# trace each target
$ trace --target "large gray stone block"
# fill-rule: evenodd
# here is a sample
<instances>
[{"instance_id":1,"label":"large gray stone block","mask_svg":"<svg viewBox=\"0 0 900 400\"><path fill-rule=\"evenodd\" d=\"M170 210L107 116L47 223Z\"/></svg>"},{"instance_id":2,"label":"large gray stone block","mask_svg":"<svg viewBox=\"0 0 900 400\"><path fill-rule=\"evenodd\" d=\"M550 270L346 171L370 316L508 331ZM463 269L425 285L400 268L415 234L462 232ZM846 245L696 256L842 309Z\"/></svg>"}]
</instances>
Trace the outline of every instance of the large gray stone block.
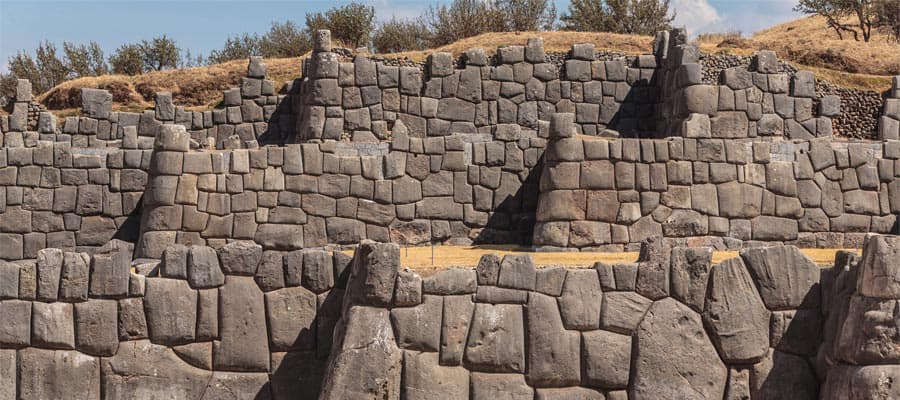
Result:
<instances>
[{"instance_id":1,"label":"large gray stone block","mask_svg":"<svg viewBox=\"0 0 900 400\"><path fill-rule=\"evenodd\" d=\"M438 353L403 351L403 373L401 395L402 399L439 400L443 399L447 400L467 398L470 390L469 379L469 372L461 366L442 366L438 364Z\"/></svg>"},{"instance_id":2,"label":"large gray stone block","mask_svg":"<svg viewBox=\"0 0 900 400\"><path fill-rule=\"evenodd\" d=\"M820 268L794 246L780 246L764 248L748 249L741 251L741 256L754 279L758 287L760 296L770 310L781 310L803 308L818 308L820 301L819 281L820 277Z\"/></svg>"},{"instance_id":3,"label":"large gray stone block","mask_svg":"<svg viewBox=\"0 0 900 400\"><path fill-rule=\"evenodd\" d=\"M161 278L147 278L144 304L150 340L156 343L170 345L184 344L193 341L195 337L197 313L197 292L191 289L187 281Z\"/></svg>"},{"instance_id":4,"label":"large gray stone block","mask_svg":"<svg viewBox=\"0 0 900 400\"><path fill-rule=\"evenodd\" d=\"M753 281L741 258L731 258L711 268L708 289L703 315L704 322L710 327L712 341L716 344L724 361L731 363L740 363L755 362L765 356L769 345L769 325L770 313L765 307Z\"/></svg>"},{"instance_id":5,"label":"large gray stone block","mask_svg":"<svg viewBox=\"0 0 900 400\"><path fill-rule=\"evenodd\" d=\"M578 385L581 381L581 373L580 356L581 346L580 335L576 332L566 331L555 298L531 292L526 309L527 315L527 328L528 332L526 349L528 353L526 375L528 382L534 387L556 387Z\"/></svg>"},{"instance_id":6,"label":"large gray stone block","mask_svg":"<svg viewBox=\"0 0 900 400\"><path fill-rule=\"evenodd\" d=\"M860 272L857 289L862 296L878 298L900 299L900 263L896 262L900 257L900 237L890 236L871 236L865 243L865 247L863 251L863 258L860 262Z\"/></svg>"},{"instance_id":7,"label":"large gray stone block","mask_svg":"<svg viewBox=\"0 0 900 400\"><path fill-rule=\"evenodd\" d=\"M97 356L113 356L118 348L118 331L117 326L118 302L114 300L105 300L94 299L74 305L75 329L75 347L81 352Z\"/></svg>"},{"instance_id":8,"label":"large gray stone block","mask_svg":"<svg viewBox=\"0 0 900 400\"><path fill-rule=\"evenodd\" d=\"M19 399L94 399L99 400L101 396L101 376L99 359L75 351L49 350L30 348L18 352L18 387Z\"/></svg>"},{"instance_id":9,"label":"large gray stone block","mask_svg":"<svg viewBox=\"0 0 900 400\"><path fill-rule=\"evenodd\" d=\"M506 372L521 373L525 372L525 348L524 323L522 306L516 305L493 305L482 303L476 304L470 332L465 351L464 360L471 370L487 372Z\"/></svg>"},{"instance_id":10,"label":"large gray stone block","mask_svg":"<svg viewBox=\"0 0 900 400\"><path fill-rule=\"evenodd\" d=\"M558 300L562 321L566 329L575 330L587 330L598 329L600 324L600 318L603 295L597 271L593 269L571 269L567 272L561 295Z\"/></svg>"},{"instance_id":11,"label":"large gray stone block","mask_svg":"<svg viewBox=\"0 0 900 400\"><path fill-rule=\"evenodd\" d=\"M438 351L441 338L441 327L443 303L441 296L425 295L422 304L414 307L404 307L391 309L391 321L395 329L398 346L403 349L412 350L434 352Z\"/></svg>"},{"instance_id":12,"label":"large gray stone block","mask_svg":"<svg viewBox=\"0 0 900 400\"><path fill-rule=\"evenodd\" d=\"M608 389L626 389L629 381L629 374L631 366L632 340L631 336L619 334L602 330L596 330L582 333L583 350L582 359L584 375L583 380L586 386Z\"/></svg>"},{"instance_id":13,"label":"large gray stone block","mask_svg":"<svg viewBox=\"0 0 900 400\"><path fill-rule=\"evenodd\" d=\"M220 322L219 326L220 340L214 342L213 351L214 368L217 370L251 372L259 371L264 372L268 371L270 362L264 298L263 294L251 277L227 276L224 285L218 290Z\"/></svg>"},{"instance_id":14,"label":"large gray stone block","mask_svg":"<svg viewBox=\"0 0 900 400\"><path fill-rule=\"evenodd\" d=\"M272 291L265 294L266 316L268 323L270 344L273 351L309 350L315 349L315 338L317 303L316 295L302 287L292 287Z\"/></svg>"}]
</instances>

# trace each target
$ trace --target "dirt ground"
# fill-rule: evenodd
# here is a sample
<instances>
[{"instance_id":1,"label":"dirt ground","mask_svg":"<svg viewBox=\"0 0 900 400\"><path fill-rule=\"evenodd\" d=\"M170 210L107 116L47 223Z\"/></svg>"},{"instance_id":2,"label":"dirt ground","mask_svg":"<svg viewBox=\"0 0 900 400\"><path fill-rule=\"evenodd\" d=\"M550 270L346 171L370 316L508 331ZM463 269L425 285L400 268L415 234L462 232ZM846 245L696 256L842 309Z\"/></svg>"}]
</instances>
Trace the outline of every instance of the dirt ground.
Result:
<instances>
[{"instance_id":1,"label":"dirt ground","mask_svg":"<svg viewBox=\"0 0 900 400\"><path fill-rule=\"evenodd\" d=\"M638 256L637 252L600 253L596 252L533 252L526 248L511 246L498 245L494 246L465 246L401 247L401 266L415 271L426 276L438 270L453 267L475 267L482 255L493 253L502 256L509 254L531 254L537 267L553 266L558 265L572 268L589 267L598 261L606 263L635 262ZM814 262L823 267L829 267L833 265L836 252L840 250L859 251L858 249L802 249L802 252ZM713 262L718 263L724 260L738 256L738 251L716 251L713 256ZM353 254L349 249L346 254Z\"/></svg>"}]
</instances>

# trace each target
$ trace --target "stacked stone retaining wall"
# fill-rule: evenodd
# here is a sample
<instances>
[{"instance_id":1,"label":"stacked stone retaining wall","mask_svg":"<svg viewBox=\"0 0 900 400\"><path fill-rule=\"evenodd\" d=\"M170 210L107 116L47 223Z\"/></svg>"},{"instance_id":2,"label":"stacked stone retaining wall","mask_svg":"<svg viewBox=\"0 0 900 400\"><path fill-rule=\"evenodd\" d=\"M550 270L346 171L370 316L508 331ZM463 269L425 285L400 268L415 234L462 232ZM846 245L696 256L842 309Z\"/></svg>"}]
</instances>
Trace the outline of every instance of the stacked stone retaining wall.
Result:
<instances>
[{"instance_id":1,"label":"stacked stone retaining wall","mask_svg":"<svg viewBox=\"0 0 900 400\"><path fill-rule=\"evenodd\" d=\"M897 260L900 244L896 236L868 236L861 256L840 251L833 268L821 270L795 247L781 245L742 250L737 257L714 262L712 248L668 248L659 237L646 241L636 262L578 268L536 267L528 255L483 256L476 268L450 268L425 277L401 268L399 246L363 241L353 256L319 249L268 251L249 241L236 241L220 248L174 245L165 249L161 260L132 259L132 245L115 239L91 254L51 249L40 250L36 260L0 263L0 399L115 399L125 398L308 399L386 398L399 399L483 399L506 395L516 398L647 399L689 396L704 399L865 399L900 396L896 347Z\"/></svg>"},{"instance_id":2,"label":"stacked stone retaining wall","mask_svg":"<svg viewBox=\"0 0 900 400\"><path fill-rule=\"evenodd\" d=\"M790 243L805 247L859 248L866 232L890 233L897 230L897 215L900 210L900 141L839 144L823 138L807 141L763 141L675 138L665 140L605 139L575 136L570 125L572 116L559 115L559 133L549 142L545 158L533 243L537 246L619 250L635 246L648 237L663 236L681 244L706 244L721 248L740 248L747 241L770 241Z\"/></svg>"}]
</instances>

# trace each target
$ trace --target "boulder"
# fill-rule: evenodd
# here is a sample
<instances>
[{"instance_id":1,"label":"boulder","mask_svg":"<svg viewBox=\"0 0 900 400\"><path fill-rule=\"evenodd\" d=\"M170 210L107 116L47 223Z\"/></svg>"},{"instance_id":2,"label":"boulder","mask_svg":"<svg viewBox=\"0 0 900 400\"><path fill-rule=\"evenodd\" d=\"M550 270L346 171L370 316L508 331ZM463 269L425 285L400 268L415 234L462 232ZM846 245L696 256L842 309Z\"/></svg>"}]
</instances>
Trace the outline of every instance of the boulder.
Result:
<instances>
[{"instance_id":1,"label":"boulder","mask_svg":"<svg viewBox=\"0 0 900 400\"><path fill-rule=\"evenodd\" d=\"M897 323L900 318L900 311L897 300L890 300L857 295L852 296L847 314L838 336L837 343L840 358L848 363L859 364L882 364L889 363L900 364L900 328Z\"/></svg>"},{"instance_id":2,"label":"boulder","mask_svg":"<svg viewBox=\"0 0 900 400\"><path fill-rule=\"evenodd\" d=\"M469 372L461 366L439 366L438 361L438 353L404 351L401 397L407 400L449 400L467 398L469 393Z\"/></svg>"},{"instance_id":3,"label":"boulder","mask_svg":"<svg viewBox=\"0 0 900 400\"><path fill-rule=\"evenodd\" d=\"M273 351L310 350L315 349L315 338L317 303L316 295L302 287L291 287L265 293L266 313L266 319L268 323L270 344Z\"/></svg>"},{"instance_id":4,"label":"boulder","mask_svg":"<svg viewBox=\"0 0 900 400\"><path fill-rule=\"evenodd\" d=\"M258 265L262 258L263 247L250 241L236 241L227 244L217 250L218 259L225 274L242 275L246 275L251 276L255 275Z\"/></svg>"},{"instance_id":5,"label":"boulder","mask_svg":"<svg viewBox=\"0 0 900 400\"><path fill-rule=\"evenodd\" d=\"M474 309L474 304L470 296L462 295L458 296L445 296L443 299L443 319L441 327L440 340L440 361L441 365L460 365L462 361L470 324Z\"/></svg>"},{"instance_id":6,"label":"boulder","mask_svg":"<svg viewBox=\"0 0 900 400\"><path fill-rule=\"evenodd\" d=\"M107 399L140 399L171 398L198 399L202 397L212 373L191 366L184 362L168 347L153 344L145 340L123 342L115 356L101 359L101 368L103 377L102 384L103 395Z\"/></svg>"},{"instance_id":7,"label":"boulder","mask_svg":"<svg viewBox=\"0 0 900 400\"><path fill-rule=\"evenodd\" d=\"M114 300L91 299L91 300L74 304L75 330L75 346L81 352L97 356L109 357L116 353L118 346L118 331L117 326L118 302Z\"/></svg>"},{"instance_id":8,"label":"boulder","mask_svg":"<svg viewBox=\"0 0 900 400\"><path fill-rule=\"evenodd\" d=\"M715 348L705 333L700 316L684 305L671 298L667 298L656 302L650 307L633 337L635 349L632 364L633 374L628 397L633 400L686 398L699 399L719 399L723 398L727 374L727 370L720 359Z\"/></svg>"},{"instance_id":9,"label":"boulder","mask_svg":"<svg viewBox=\"0 0 900 400\"><path fill-rule=\"evenodd\" d=\"M32 346L47 348L66 349L74 349L74 338L73 305L66 303L50 303L34 302L32 305L32 317L31 321L32 339Z\"/></svg>"},{"instance_id":10,"label":"boulder","mask_svg":"<svg viewBox=\"0 0 900 400\"><path fill-rule=\"evenodd\" d=\"M197 292L189 287L188 281L162 278L147 278L144 305L149 336L152 342L167 345L178 345L194 341L196 331L197 303Z\"/></svg>"},{"instance_id":11,"label":"boulder","mask_svg":"<svg viewBox=\"0 0 900 400\"><path fill-rule=\"evenodd\" d=\"M572 269L567 271L561 295L558 300L559 309L565 329L586 330L599 329L603 295L596 269Z\"/></svg>"},{"instance_id":12,"label":"boulder","mask_svg":"<svg viewBox=\"0 0 900 400\"><path fill-rule=\"evenodd\" d=\"M821 399L830 400L858 400L881 399L891 399L900 397L900 385L895 384L900 378L900 367L893 365L858 366L850 365L838 365L829 371L821 390Z\"/></svg>"},{"instance_id":13,"label":"boulder","mask_svg":"<svg viewBox=\"0 0 900 400\"><path fill-rule=\"evenodd\" d=\"M583 344L582 359L584 375L583 380L586 386L608 389L626 389L628 385L631 362L632 344L632 337L603 330L582 332L582 340Z\"/></svg>"},{"instance_id":14,"label":"boulder","mask_svg":"<svg viewBox=\"0 0 900 400\"><path fill-rule=\"evenodd\" d=\"M522 306L505 304L497 305L479 303L475 305L475 310L465 351L464 360L472 371L495 372L508 372L523 373L525 369L525 349L524 324Z\"/></svg>"},{"instance_id":15,"label":"boulder","mask_svg":"<svg viewBox=\"0 0 900 400\"><path fill-rule=\"evenodd\" d=\"M270 362L264 296L252 277L228 276L219 291L219 326L220 340L214 342L213 351L214 368L221 371L260 372L268 371Z\"/></svg>"},{"instance_id":16,"label":"boulder","mask_svg":"<svg viewBox=\"0 0 900 400\"><path fill-rule=\"evenodd\" d=\"M438 351L441 337L441 327L443 302L441 296L425 295L423 303L415 307L395 308L391 311L391 320L395 329L398 346L403 349L434 352Z\"/></svg>"},{"instance_id":17,"label":"boulder","mask_svg":"<svg viewBox=\"0 0 900 400\"><path fill-rule=\"evenodd\" d=\"M201 289L218 287L224 284L225 280L225 276L220 267L216 251L210 247L202 246L192 246L189 251L187 269L188 277L188 281L193 288Z\"/></svg>"},{"instance_id":18,"label":"boulder","mask_svg":"<svg viewBox=\"0 0 900 400\"><path fill-rule=\"evenodd\" d=\"M99 359L75 351L51 350L29 348L18 351L18 399L101 399L101 375ZM105 398L115 398L106 393Z\"/></svg>"},{"instance_id":19,"label":"boulder","mask_svg":"<svg viewBox=\"0 0 900 400\"><path fill-rule=\"evenodd\" d=\"M765 358L751 367L750 376L750 393L752 399L782 399L813 400L818 398L819 384L815 374L804 358L780 352L776 350L769 350ZM844 397L836 397L835 399L847 399Z\"/></svg>"},{"instance_id":20,"label":"boulder","mask_svg":"<svg viewBox=\"0 0 900 400\"><path fill-rule=\"evenodd\" d=\"M604 297L604 301L601 308L600 319L602 329L629 335L638 327L646 312L653 302L649 299L634 292L619 291L615 292L607 292Z\"/></svg>"},{"instance_id":21,"label":"boulder","mask_svg":"<svg viewBox=\"0 0 900 400\"><path fill-rule=\"evenodd\" d=\"M397 347L389 318L389 310L362 306L352 306L342 317L344 324L343 335L336 336L319 397L320 400L365 399L392 399L399 400L401 387L402 351Z\"/></svg>"},{"instance_id":22,"label":"boulder","mask_svg":"<svg viewBox=\"0 0 900 400\"><path fill-rule=\"evenodd\" d=\"M580 350L580 335L576 332L566 331L560 316L559 308L555 299L542 294L532 293L529 297L529 301L525 309L527 316L527 362L526 377L530 385L534 387L558 387L578 385L581 381Z\"/></svg>"},{"instance_id":23,"label":"boulder","mask_svg":"<svg viewBox=\"0 0 900 400\"><path fill-rule=\"evenodd\" d=\"M536 270L530 255L519 254L517 255L508 255L503 257L500 267L498 282L498 286L516 289L534 290Z\"/></svg>"},{"instance_id":24,"label":"boulder","mask_svg":"<svg viewBox=\"0 0 900 400\"><path fill-rule=\"evenodd\" d=\"M523 375L519 374L493 374L489 373L473 372L471 375L471 400L534 400L534 390L528 386Z\"/></svg>"},{"instance_id":25,"label":"boulder","mask_svg":"<svg viewBox=\"0 0 900 400\"><path fill-rule=\"evenodd\" d=\"M686 248L680 247L672 249L671 256L671 265L670 270L672 297L687 305L699 313L704 309L708 277L711 267L713 249L707 247L693 248Z\"/></svg>"},{"instance_id":26,"label":"boulder","mask_svg":"<svg viewBox=\"0 0 900 400\"><path fill-rule=\"evenodd\" d=\"M857 289L861 295L869 297L900 299L900 263L896 262L900 257L900 236L871 236L865 243L861 262Z\"/></svg>"},{"instance_id":27,"label":"boulder","mask_svg":"<svg viewBox=\"0 0 900 400\"><path fill-rule=\"evenodd\" d=\"M348 283L348 292L351 297L348 304L357 304L379 306L388 306L392 300L396 278L398 273L400 256L399 247L395 244L384 243L364 242L356 249L351 268L351 273Z\"/></svg>"},{"instance_id":28,"label":"boulder","mask_svg":"<svg viewBox=\"0 0 900 400\"><path fill-rule=\"evenodd\" d=\"M761 299L750 275L740 258L732 258L714 266L710 272L709 285L703 315L704 322L710 329L711 338L719 350L723 360L730 363L741 363L754 362L765 356L769 345L769 324L770 314Z\"/></svg>"},{"instance_id":29,"label":"boulder","mask_svg":"<svg viewBox=\"0 0 900 400\"><path fill-rule=\"evenodd\" d=\"M820 301L820 292L819 288L820 274L820 268L794 246L774 246L770 247L744 249L740 254L755 281L762 299L770 310L782 310L802 308L818 308Z\"/></svg>"}]
</instances>

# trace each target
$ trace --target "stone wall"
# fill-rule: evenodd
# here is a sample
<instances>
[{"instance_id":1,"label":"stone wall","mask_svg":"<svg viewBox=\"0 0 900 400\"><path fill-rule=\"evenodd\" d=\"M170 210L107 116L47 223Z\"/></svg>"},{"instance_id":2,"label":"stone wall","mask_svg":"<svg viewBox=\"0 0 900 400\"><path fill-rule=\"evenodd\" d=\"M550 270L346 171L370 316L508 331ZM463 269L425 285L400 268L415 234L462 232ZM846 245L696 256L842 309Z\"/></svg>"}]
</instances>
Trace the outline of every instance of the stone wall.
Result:
<instances>
[{"instance_id":1,"label":"stone wall","mask_svg":"<svg viewBox=\"0 0 900 400\"><path fill-rule=\"evenodd\" d=\"M834 143L825 138L806 141L761 141L679 138L663 140L612 139L575 137L571 125L572 116L560 114L546 152L533 242L536 246L618 250L634 246L650 236L664 236L681 245L702 243L720 248L740 248L745 241L772 241L789 243L804 247L859 248L866 232L890 233L896 230L900 199L900 142L862 143Z\"/></svg>"},{"instance_id":2,"label":"stone wall","mask_svg":"<svg viewBox=\"0 0 900 400\"><path fill-rule=\"evenodd\" d=\"M645 242L637 262L579 268L535 267L529 255L483 256L476 268L450 268L425 277L401 268L399 246L363 241L353 256L319 249L268 251L249 241L235 241L219 248L175 245L165 249L161 260L132 259L132 245L116 239L90 254L50 249L41 249L36 260L0 263L0 399L246 398L344 399L348 398L437 399L491 398L503 394L517 398L641 399L689 396L693 398L806 399L821 399L871 399L876 393L891 398L900 395L896 332L897 265L900 243L894 236L868 236L861 256L839 251L834 268L821 270L792 245L743 249L738 257L713 262L712 248L669 248L657 237Z\"/></svg>"},{"instance_id":3,"label":"stone wall","mask_svg":"<svg viewBox=\"0 0 900 400\"><path fill-rule=\"evenodd\" d=\"M389 145L325 142L229 151L190 151L188 135L180 125L162 126L151 160L142 216L139 256L158 258L165 247L173 243L221 246L229 239L251 239L269 249L288 250L332 244L349 245L364 239L405 244L450 243L520 243L529 241L538 192L538 177L534 172L543 152L545 139L518 134L518 125L512 125L502 140L475 134L422 138L410 137L396 130Z\"/></svg>"},{"instance_id":4,"label":"stone wall","mask_svg":"<svg viewBox=\"0 0 900 400\"><path fill-rule=\"evenodd\" d=\"M893 78L893 86L886 96L884 105L883 115L879 118L878 134L878 138L884 140L895 140L900 139L900 76Z\"/></svg>"},{"instance_id":5,"label":"stone wall","mask_svg":"<svg viewBox=\"0 0 900 400\"><path fill-rule=\"evenodd\" d=\"M260 246L241 241L220 248L173 246L167 249L162 260L132 260L133 245L115 240L91 255L54 249L40 250L36 261L0 262L0 355L0 399L132 399L136 398L231 399L316 399L336 320L339 316L350 255L310 249L288 253L264 251Z\"/></svg>"},{"instance_id":6,"label":"stone wall","mask_svg":"<svg viewBox=\"0 0 900 400\"><path fill-rule=\"evenodd\" d=\"M137 240L138 221L135 215L140 213L140 204L147 180L151 152L146 150L95 149L73 148L69 143L27 139L19 132L6 133L6 145L0 149L0 249L0 260L35 259L39 250L50 247L81 251L102 246L115 237L131 241Z\"/></svg>"},{"instance_id":7,"label":"stone wall","mask_svg":"<svg viewBox=\"0 0 900 400\"><path fill-rule=\"evenodd\" d=\"M341 316L319 398L470 399L510 398L521 399L667 399L687 397L702 399L857 399L890 398L900 395L896 347L896 281L893 277L900 244L895 237L871 236L861 257L841 251L834 268L822 270L791 245L741 250L741 256L712 263L712 248L665 248L657 238L646 242L638 262L579 269L535 268L528 256L484 256L476 269L449 269L425 278L398 269L398 247L385 244L362 245L353 263ZM861 294L850 296L857 284ZM832 348L844 350L833 358Z\"/></svg>"}]
</instances>

